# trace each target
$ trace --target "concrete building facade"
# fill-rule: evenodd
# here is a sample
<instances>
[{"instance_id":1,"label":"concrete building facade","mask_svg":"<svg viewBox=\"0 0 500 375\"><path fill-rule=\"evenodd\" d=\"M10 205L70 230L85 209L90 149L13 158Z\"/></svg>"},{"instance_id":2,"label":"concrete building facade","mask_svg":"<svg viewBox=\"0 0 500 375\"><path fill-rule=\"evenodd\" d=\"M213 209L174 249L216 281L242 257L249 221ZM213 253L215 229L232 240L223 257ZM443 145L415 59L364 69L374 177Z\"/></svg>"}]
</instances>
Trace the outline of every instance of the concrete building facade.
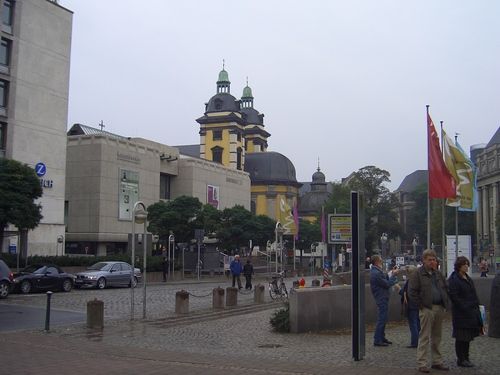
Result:
<instances>
[{"instance_id":1,"label":"concrete building facade","mask_svg":"<svg viewBox=\"0 0 500 375\"><path fill-rule=\"evenodd\" d=\"M54 255L62 251L64 238L64 210L66 151L66 132L67 124L71 41L72 31L72 12L58 5L55 1L41 0L0 0L0 6L2 10L0 63L0 156L19 161L36 169L44 193L40 200L43 218L37 228L28 234L28 255L45 253ZM17 228L8 226L2 250L6 250L10 245L17 244L18 239Z\"/></svg>"},{"instance_id":2,"label":"concrete building facade","mask_svg":"<svg viewBox=\"0 0 500 375\"><path fill-rule=\"evenodd\" d=\"M177 148L140 138L128 138L76 123L69 131L67 139L66 215L67 231L66 254L91 254L102 255L126 252L128 245L128 235L132 229L132 213L134 204L138 201L142 201L146 207L161 200L169 200L184 195L198 198L202 204L210 203L219 210L239 204L250 210L250 180L247 173L226 167L217 163L181 155Z\"/></svg>"}]
</instances>

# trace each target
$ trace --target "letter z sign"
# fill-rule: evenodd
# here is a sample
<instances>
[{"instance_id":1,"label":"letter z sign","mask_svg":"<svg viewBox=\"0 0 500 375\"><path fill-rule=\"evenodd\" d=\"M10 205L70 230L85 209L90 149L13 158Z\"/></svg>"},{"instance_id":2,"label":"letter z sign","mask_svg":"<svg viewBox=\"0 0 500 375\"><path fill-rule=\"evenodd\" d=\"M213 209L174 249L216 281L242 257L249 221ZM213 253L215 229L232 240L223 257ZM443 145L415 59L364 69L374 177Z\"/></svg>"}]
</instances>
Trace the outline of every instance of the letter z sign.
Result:
<instances>
[{"instance_id":1,"label":"letter z sign","mask_svg":"<svg viewBox=\"0 0 500 375\"><path fill-rule=\"evenodd\" d=\"M46 167L44 163L40 162L38 163L37 163L35 167L35 171L38 177L41 177L45 175L46 173Z\"/></svg>"}]
</instances>

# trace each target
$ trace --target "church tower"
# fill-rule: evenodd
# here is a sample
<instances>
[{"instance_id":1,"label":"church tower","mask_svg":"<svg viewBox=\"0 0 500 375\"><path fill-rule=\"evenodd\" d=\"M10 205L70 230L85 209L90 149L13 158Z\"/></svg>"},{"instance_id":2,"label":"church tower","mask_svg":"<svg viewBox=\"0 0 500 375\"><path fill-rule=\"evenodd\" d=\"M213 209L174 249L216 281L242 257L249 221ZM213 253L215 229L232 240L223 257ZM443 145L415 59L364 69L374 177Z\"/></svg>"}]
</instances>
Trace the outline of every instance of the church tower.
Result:
<instances>
[{"instance_id":1,"label":"church tower","mask_svg":"<svg viewBox=\"0 0 500 375\"><path fill-rule=\"evenodd\" d=\"M267 151L268 144L267 141L271 134L264 130L264 124L263 122L264 114L260 114L254 107L253 102L254 98L251 89L248 85L248 79L247 84L243 90L243 94L241 100L241 112L243 113L246 124L244 132L245 144L245 149L247 153Z\"/></svg>"},{"instance_id":2,"label":"church tower","mask_svg":"<svg viewBox=\"0 0 500 375\"><path fill-rule=\"evenodd\" d=\"M234 169L243 170L244 166L245 151L244 144L244 130L245 122L241 109L241 102L230 94L230 83L228 75L223 66L217 81L217 92L205 105L205 111L204 115L196 120L200 125L200 158L220 163L227 167Z\"/></svg>"}]
</instances>

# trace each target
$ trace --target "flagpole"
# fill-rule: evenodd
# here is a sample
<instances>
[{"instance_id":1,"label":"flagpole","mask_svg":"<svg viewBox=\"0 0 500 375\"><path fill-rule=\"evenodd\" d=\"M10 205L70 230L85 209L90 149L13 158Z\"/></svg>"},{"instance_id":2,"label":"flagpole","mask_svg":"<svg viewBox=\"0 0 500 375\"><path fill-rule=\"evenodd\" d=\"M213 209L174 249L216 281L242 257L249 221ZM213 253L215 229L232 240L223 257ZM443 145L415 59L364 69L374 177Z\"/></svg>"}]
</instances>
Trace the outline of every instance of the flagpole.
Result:
<instances>
[{"instance_id":1,"label":"flagpole","mask_svg":"<svg viewBox=\"0 0 500 375\"><path fill-rule=\"evenodd\" d=\"M455 209L455 261L458 257L458 235L459 237L458 230L458 206L456 206ZM459 135L455 134L455 144L457 144L457 140L458 136Z\"/></svg>"},{"instance_id":2,"label":"flagpole","mask_svg":"<svg viewBox=\"0 0 500 375\"><path fill-rule=\"evenodd\" d=\"M428 162L428 181L427 202L427 246L428 250L431 246L430 237L431 232L430 219L430 197L429 193L430 189L430 175L429 160ZM426 105L427 116L427 120L429 117L429 105ZM427 138L429 139L429 126L427 126ZM429 147L429 140L428 142L428 156L430 152Z\"/></svg>"},{"instance_id":3,"label":"flagpole","mask_svg":"<svg viewBox=\"0 0 500 375\"><path fill-rule=\"evenodd\" d=\"M445 203L446 199L444 197L441 201L441 206L442 210L441 214L442 226L442 234L441 238L442 242L442 252L443 262L442 269L445 276L447 275L447 248L445 245ZM441 131L441 147L442 153L444 156L444 147L443 126L443 121L440 121Z\"/></svg>"}]
</instances>

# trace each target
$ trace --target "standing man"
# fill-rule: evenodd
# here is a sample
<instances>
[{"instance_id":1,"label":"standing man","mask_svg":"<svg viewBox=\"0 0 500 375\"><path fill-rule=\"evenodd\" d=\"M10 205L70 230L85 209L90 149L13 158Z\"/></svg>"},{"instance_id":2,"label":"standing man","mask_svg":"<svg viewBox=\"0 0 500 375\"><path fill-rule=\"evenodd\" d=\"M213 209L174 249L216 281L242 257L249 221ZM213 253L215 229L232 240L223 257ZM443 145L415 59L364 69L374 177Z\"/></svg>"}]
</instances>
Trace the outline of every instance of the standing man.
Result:
<instances>
[{"instance_id":1,"label":"standing man","mask_svg":"<svg viewBox=\"0 0 500 375\"><path fill-rule=\"evenodd\" d=\"M240 276L243 270L243 268L240 261L240 256L237 254L234 259L231 263L230 266L230 270L233 277L232 278L232 287L235 287L235 283L237 280L238 288L238 289L242 289L242 286Z\"/></svg>"},{"instance_id":2,"label":"standing man","mask_svg":"<svg viewBox=\"0 0 500 375\"><path fill-rule=\"evenodd\" d=\"M168 257L168 253L164 245L161 249L162 263L162 270L163 282L166 282L168 277L169 267L170 266Z\"/></svg>"},{"instance_id":3,"label":"standing man","mask_svg":"<svg viewBox=\"0 0 500 375\"><path fill-rule=\"evenodd\" d=\"M423 253L423 266L417 269L417 271L411 274L409 280L409 293L410 299L419 307L419 315L421 327L419 335L417 354L418 372L429 373L428 361L429 353L431 354L431 367L437 370L448 371L449 369L443 362L440 346L442 333L442 322L446 309L449 305L449 301L447 292L446 281L444 277L438 269L437 264L437 257L435 251L431 249L426 249Z\"/></svg>"},{"instance_id":4,"label":"standing man","mask_svg":"<svg viewBox=\"0 0 500 375\"><path fill-rule=\"evenodd\" d=\"M377 306L378 313L376 327L374 335L374 346L387 346L393 343L385 337L385 327L388 317L388 307L390 291L391 286L395 285L398 281L397 276L398 270L395 268L389 275L384 273L382 269L382 258L378 255L373 255L371 258L372 266L370 270L370 282L371 290Z\"/></svg>"},{"instance_id":5,"label":"standing man","mask_svg":"<svg viewBox=\"0 0 500 375\"><path fill-rule=\"evenodd\" d=\"M250 259L248 259L244 267L243 268L243 273L245 277L246 281L245 289L247 290L251 290L252 288L252 276L254 273L253 265L251 263Z\"/></svg>"}]
</instances>

